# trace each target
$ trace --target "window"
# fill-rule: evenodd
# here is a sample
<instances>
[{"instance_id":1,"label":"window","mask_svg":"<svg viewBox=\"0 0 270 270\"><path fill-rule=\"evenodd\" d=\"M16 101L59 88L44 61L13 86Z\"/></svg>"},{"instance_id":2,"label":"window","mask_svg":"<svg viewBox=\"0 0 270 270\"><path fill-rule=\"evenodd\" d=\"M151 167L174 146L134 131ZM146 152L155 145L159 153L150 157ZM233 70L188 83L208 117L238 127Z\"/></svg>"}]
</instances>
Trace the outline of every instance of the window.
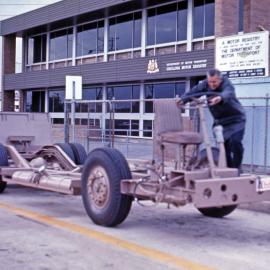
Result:
<instances>
[{"instance_id":1,"label":"window","mask_svg":"<svg viewBox=\"0 0 270 270\"><path fill-rule=\"evenodd\" d=\"M193 15L193 38L199 38L209 36L213 36L214 34L215 8L215 1L213 0L198 0L194 2Z\"/></svg>"},{"instance_id":2,"label":"window","mask_svg":"<svg viewBox=\"0 0 270 270\"><path fill-rule=\"evenodd\" d=\"M28 112L45 112L45 91L28 91L26 92L25 101L25 111Z\"/></svg>"},{"instance_id":3,"label":"window","mask_svg":"<svg viewBox=\"0 0 270 270\"><path fill-rule=\"evenodd\" d=\"M107 90L107 99L112 101L113 97L116 101L119 100L130 100L135 99L139 100L140 96L140 86L136 85L132 85L134 86L124 86L108 87ZM133 101L135 102L128 101L125 101L121 102L116 102L115 105L115 112L122 113L139 113L139 101Z\"/></svg>"},{"instance_id":4,"label":"window","mask_svg":"<svg viewBox=\"0 0 270 270\"><path fill-rule=\"evenodd\" d=\"M46 60L46 47L47 49L46 43L47 39L45 33L44 35L42 35L31 37L28 40L28 59L27 63L30 64L38 63L47 61Z\"/></svg>"},{"instance_id":5,"label":"window","mask_svg":"<svg viewBox=\"0 0 270 270\"><path fill-rule=\"evenodd\" d=\"M173 4L159 7L148 10L147 35L147 45L151 45L181 41L187 39L187 1L182 1L177 4Z\"/></svg>"},{"instance_id":6,"label":"window","mask_svg":"<svg viewBox=\"0 0 270 270\"><path fill-rule=\"evenodd\" d=\"M52 90L50 91L49 92L49 112L64 112L64 108L65 92L64 90Z\"/></svg>"},{"instance_id":7,"label":"window","mask_svg":"<svg viewBox=\"0 0 270 270\"><path fill-rule=\"evenodd\" d=\"M143 137L152 137L153 121L151 120L144 120L143 123Z\"/></svg>"},{"instance_id":8,"label":"window","mask_svg":"<svg viewBox=\"0 0 270 270\"><path fill-rule=\"evenodd\" d=\"M50 59L51 61L70 58L72 57L73 32L71 28L69 29L61 30L56 32L52 32L50 35Z\"/></svg>"},{"instance_id":9,"label":"window","mask_svg":"<svg viewBox=\"0 0 270 270\"><path fill-rule=\"evenodd\" d=\"M171 98L175 98L177 94L179 96L180 96L184 94L185 90L185 82L179 82L177 83L171 83L151 84L146 84L145 87L145 99L154 99ZM145 112L148 113L153 113L153 102L151 101L146 101L145 104Z\"/></svg>"},{"instance_id":10,"label":"window","mask_svg":"<svg viewBox=\"0 0 270 270\"><path fill-rule=\"evenodd\" d=\"M115 135L126 136L139 136L139 120L126 120L118 119L114 121L114 126L115 132L114 130ZM106 120L106 129L110 129L111 127L110 120Z\"/></svg>"},{"instance_id":11,"label":"window","mask_svg":"<svg viewBox=\"0 0 270 270\"><path fill-rule=\"evenodd\" d=\"M113 18L109 19L109 46L108 51L114 51L133 48L140 47L141 45L141 14L140 12L134 13Z\"/></svg>"},{"instance_id":12,"label":"window","mask_svg":"<svg viewBox=\"0 0 270 270\"><path fill-rule=\"evenodd\" d=\"M102 100L102 88L100 87L84 87L83 90L82 95L82 99L85 100L89 100L93 101ZM76 108L76 112L102 113L102 104L101 102L99 103L85 103L77 104Z\"/></svg>"},{"instance_id":13,"label":"window","mask_svg":"<svg viewBox=\"0 0 270 270\"><path fill-rule=\"evenodd\" d=\"M244 0L239 0L239 32L243 32L244 30Z\"/></svg>"},{"instance_id":14,"label":"window","mask_svg":"<svg viewBox=\"0 0 270 270\"><path fill-rule=\"evenodd\" d=\"M104 51L104 21L101 21L92 23L86 25L78 26L77 31L76 57L77 56L81 56L94 54L103 53Z\"/></svg>"}]
</instances>

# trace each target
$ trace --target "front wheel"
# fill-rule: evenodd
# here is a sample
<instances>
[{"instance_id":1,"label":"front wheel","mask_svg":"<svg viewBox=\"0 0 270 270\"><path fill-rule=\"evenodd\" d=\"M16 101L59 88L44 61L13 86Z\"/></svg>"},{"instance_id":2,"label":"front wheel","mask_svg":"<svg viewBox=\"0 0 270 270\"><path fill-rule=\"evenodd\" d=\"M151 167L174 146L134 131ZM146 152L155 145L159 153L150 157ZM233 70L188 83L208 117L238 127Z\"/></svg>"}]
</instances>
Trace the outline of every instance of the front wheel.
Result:
<instances>
[{"instance_id":1,"label":"front wheel","mask_svg":"<svg viewBox=\"0 0 270 270\"><path fill-rule=\"evenodd\" d=\"M199 211L205 216L215 218L221 218L230 214L237 208L237 205L230 205L228 206L217 207L205 208L198 208ZM208 168L209 166L209 164L207 156L206 149L203 149L199 154L199 158L198 167L203 168ZM214 162L217 166L218 162L219 154L219 150L216 148L212 147L212 150Z\"/></svg>"},{"instance_id":2,"label":"front wheel","mask_svg":"<svg viewBox=\"0 0 270 270\"><path fill-rule=\"evenodd\" d=\"M208 217L217 218L221 218L230 214L237 208L237 205L231 205L227 206L220 207L202 208L198 208L199 211L204 215Z\"/></svg>"},{"instance_id":3,"label":"front wheel","mask_svg":"<svg viewBox=\"0 0 270 270\"><path fill-rule=\"evenodd\" d=\"M127 162L123 155L118 150L107 148L100 148L92 151L88 156L84 165L82 175L82 197L84 206L88 215L92 220L95 223L99 225L110 227L116 226L125 220L130 210L132 202L132 197L127 195L121 194L121 179L131 179L131 173Z\"/></svg>"}]
</instances>

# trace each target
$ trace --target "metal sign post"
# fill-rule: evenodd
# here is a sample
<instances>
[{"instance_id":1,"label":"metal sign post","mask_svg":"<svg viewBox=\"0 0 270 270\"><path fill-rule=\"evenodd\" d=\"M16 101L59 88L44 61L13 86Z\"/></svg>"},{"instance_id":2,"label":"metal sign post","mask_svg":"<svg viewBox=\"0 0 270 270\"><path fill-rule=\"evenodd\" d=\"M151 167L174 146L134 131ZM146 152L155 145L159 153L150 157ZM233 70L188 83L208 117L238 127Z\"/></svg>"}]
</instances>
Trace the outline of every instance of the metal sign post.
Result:
<instances>
[{"instance_id":1,"label":"metal sign post","mask_svg":"<svg viewBox=\"0 0 270 270\"><path fill-rule=\"evenodd\" d=\"M82 99L82 77L80 76L66 76L66 94L65 99L66 99L65 103L68 103L66 102L71 101L71 116L72 136L72 142L75 142L75 116L76 111L75 108L76 104L76 100ZM69 124L65 125L65 135L68 134L68 129L69 129L68 125ZM66 119L67 124L68 123L68 119Z\"/></svg>"},{"instance_id":2,"label":"metal sign post","mask_svg":"<svg viewBox=\"0 0 270 270\"><path fill-rule=\"evenodd\" d=\"M75 140L75 81L73 81L72 84L72 93L71 110L71 117L72 133L72 141L74 144Z\"/></svg>"},{"instance_id":3,"label":"metal sign post","mask_svg":"<svg viewBox=\"0 0 270 270\"><path fill-rule=\"evenodd\" d=\"M64 106L64 141L65 143L69 143L69 119L68 104L66 100L65 99Z\"/></svg>"}]
</instances>

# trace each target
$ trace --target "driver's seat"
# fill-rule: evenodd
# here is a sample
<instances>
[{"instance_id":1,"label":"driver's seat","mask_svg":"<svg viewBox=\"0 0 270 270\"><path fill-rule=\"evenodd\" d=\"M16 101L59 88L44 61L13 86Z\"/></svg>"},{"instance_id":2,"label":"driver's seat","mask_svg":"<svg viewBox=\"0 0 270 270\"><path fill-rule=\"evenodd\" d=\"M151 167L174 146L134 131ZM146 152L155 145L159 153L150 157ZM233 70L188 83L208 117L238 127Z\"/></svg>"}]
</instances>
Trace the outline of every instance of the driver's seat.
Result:
<instances>
[{"instance_id":1,"label":"driver's seat","mask_svg":"<svg viewBox=\"0 0 270 270\"><path fill-rule=\"evenodd\" d=\"M177 163L179 168L180 164L184 165L185 161L185 152L187 145L194 145L198 147L203 141L202 135L197 132L185 131L183 118L181 113L181 109L176 105L175 99L168 100L164 100L160 99L154 101L155 116L154 125L154 134L153 138L154 144L154 159L164 162L165 143L178 145L176 155ZM161 152L157 151L161 148ZM157 152L161 153L161 158L159 153Z\"/></svg>"}]
</instances>

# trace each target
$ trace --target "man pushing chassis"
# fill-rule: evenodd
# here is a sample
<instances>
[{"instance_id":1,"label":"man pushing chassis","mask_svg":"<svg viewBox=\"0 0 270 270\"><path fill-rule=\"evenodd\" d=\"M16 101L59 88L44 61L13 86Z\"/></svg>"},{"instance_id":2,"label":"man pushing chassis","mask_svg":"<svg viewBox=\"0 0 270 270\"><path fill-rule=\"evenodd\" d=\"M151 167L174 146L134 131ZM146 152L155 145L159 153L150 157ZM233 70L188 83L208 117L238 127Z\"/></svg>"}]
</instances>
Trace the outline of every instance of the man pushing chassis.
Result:
<instances>
[{"instance_id":1,"label":"man pushing chassis","mask_svg":"<svg viewBox=\"0 0 270 270\"><path fill-rule=\"evenodd\" d=\"M0 149L0 193L5 191L6 185L10 183L69 194L81 194L86 212L94 223L104 226L116 226L124 221L127 217L134 201L144 205L147 200L155 204L162 203L179 207L188 204L193 204L203 215L211 217L223 217L235 210L238 204L270 200L270 177L261 177L254 175L244 174L238 175L243 153L241 141L244 132L245 118L242 108L235 96L233 87L227 79L221 77L219 71L213 70L208 73L208 79L194 88L189 95L182 97L181 101L173 99L154 100L155 115L153 137L153 160L127 160L117 149L107 148L99 148L95 149L87 155L82 145L76 143L52 144L50 135L51 123L47 114L32 114L0 113ZM182 112L182 104L192 100L192 108L198 110L200 122L200 132L190 131L184 121L192 122L191 118L184 119ZM212 147L209 137L204 109L210 105L214 105L209 107L215 119L215 125L214 130L217 148ZM197 97L206 95L207 99Z\"/></svg>"}]
</instances>

